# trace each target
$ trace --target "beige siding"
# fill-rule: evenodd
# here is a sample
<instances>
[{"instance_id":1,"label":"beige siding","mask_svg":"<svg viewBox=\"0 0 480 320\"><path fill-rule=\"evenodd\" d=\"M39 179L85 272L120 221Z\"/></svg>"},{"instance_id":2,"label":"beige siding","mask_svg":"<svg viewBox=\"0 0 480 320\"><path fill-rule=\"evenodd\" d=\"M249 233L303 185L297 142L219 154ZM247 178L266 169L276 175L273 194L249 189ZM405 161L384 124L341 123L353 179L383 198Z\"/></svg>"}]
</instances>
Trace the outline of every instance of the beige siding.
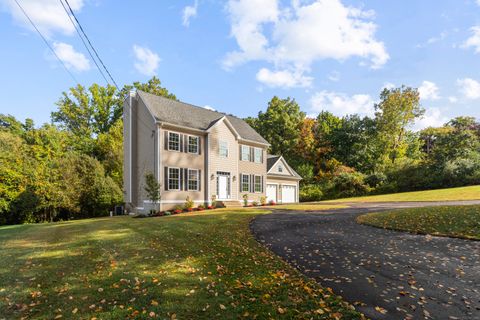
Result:
<instances>
[{"instance_id":1,"label":"beige siding","mask_svg":"<svg viewBox=\"0 0 480 320\"><path fill-rule=\"evenodd\" d=\"M252 161L255 160L251 157L250 161L244 161L240 160L240 154L238 158L239 177L237 181L237 187L240 188L240 174L257 175L261 176L263 180L262 192L258 193L244 192L239 192L239 200L243 200L243 195L247 193L249 201L255 201L260 202L260 198L265 195L266 191L266 171L267 173L266 159L267 155L266 150L263 146L262 149L262 163L256 163ZM253 148L258 146L243 143L240 145L246 145ZM238 151L240 152L240 147L237 147ZM253 155L253 150L251 154Z\"/></svg>"},{"instance_id":2,"label":"beige siding","mask_svg":"<svg viewBox=\"0 0 480 320\"><path fill-rule=\"evenodd\" d=\"M124 158L123 183L124 203L132 203L131 194L131 187L130 183L131 169L130 161L131 151L131 144L130 137L131 139L130 104L130 99L129 97L124 101L123 112L123 140Z\"/></svg>"},{"instance_id":3,"label":"beige siding","mask_svg":"<svg viewBox=\"0 0 480 320\"><path fill-rule=\"evenodd\" d=\"M205 136L197 132L172 127L164 126L160 130L159 136L160 142L159 147L160 175L159 175L162 186L162 210L167 210L172 208L176 205L183 205L188 195L195 203L195 205L205 202ZM165 190L165 186L169 183L165 179L165 167L171 167L193 169L201 170L200 183L200 191L185 191ZM166 145L167 141L164 135L169 132L174 132L186 135L190 135L199 137L200 145L200 154L192 154L187 152L171 151Z\"/></svg>"},{"instance_id":4,"label":"beige siding","mask_svg":"<svg viewBox=\"0 0 480 320\"><path fill-rule=\"evenodd\" d=\"M282 158L271 168L269 172L272 173L282 175L291 176L293 175L289 170L286 164L283 160L283 158ZM281 172L279 171L279 167L283 167L283 171Z\"/></svg>"},{"instance_id":5,"label":"beige siding","mask_svg":"<svg viewBox=\"0 0 480 320\"><path fill-rule=\"evenodd\" d=\"M209 182L209 189L208 200L210 200L212 195L217 195L217 172L229 172L231 181L230 184L230 198L234 200L238 198L238 181L239 177L238 170L238 144L234 135L223 120L210 129L208 147L208 152L209 175L207 178ZM219 154L219 145L220 141L225 141L228 145L228 157L221 157Z\"/></svg>"},{"instance_id":6,"label":"beige siding","mask_svg":"<svg viewBox=\"0 0 480 320\"><path fill-rule=\"evenodd\" d=\"M145 175L148 173L156 174L155 162L156 142L157 144L156 133L156 125L154 119L143 102L139 99L134 109L136 112L133 113L137 119L136 123L136 130L134 126L136 134L134 141L134 155L137 157L134 165L134 181L136 181L136 188L134 188L134 202L138 207L143 207L143 201L148 199L144 189L145 185Z\"/></svg>"}]
</instances>

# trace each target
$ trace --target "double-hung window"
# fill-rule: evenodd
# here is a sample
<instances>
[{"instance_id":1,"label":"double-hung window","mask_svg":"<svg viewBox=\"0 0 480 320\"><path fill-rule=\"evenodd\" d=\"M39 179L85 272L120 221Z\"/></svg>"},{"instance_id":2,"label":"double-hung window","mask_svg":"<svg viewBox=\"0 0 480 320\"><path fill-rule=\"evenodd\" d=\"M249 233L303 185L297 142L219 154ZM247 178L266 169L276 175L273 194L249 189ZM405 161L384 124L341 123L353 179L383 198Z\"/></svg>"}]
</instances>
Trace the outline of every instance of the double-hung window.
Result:
<instances>
[{"instance_id":1,"label":"double-hung window","mask_svg":"<svg viewBox=\"0 0 480 320\"><path fill-rule=\"evenodd\" d=\"M254 192L257 193L261 193L262 191L262 177L260 176L255 175L254 178Z\"/></svg>"},{"instance_id":2,"label":"double-hung window","mask_svg":"<svg viewBox=\"0 0 480 320\"><path fill-rule=\"evenodd\" d=\"M198 191L199 189L199 170L197 169L188 169L188 190L191 191Z\"/></svg>"},{"instance_id":3,"label":"double-hung window","mask_svg":"<svg viewBox=\"0 0 480 320\"><path fill-rule=\"evenodd\" d=\"M197 136L188 136L188 153L198 154L199 144L199 137Z\"/></svg>"},{"instance_id":4,"label":"double-hung window","mask_svg":"<svg viewBox=\"0 0 480 320\"><path fill-rule=\"evenodd\" d=\"M282 173L283 171L283 166L280 164L279 164L277 169L278 171L278 172Z\"/></svg>"},{"instance_id":5,"label":"double-hung window","mask_svg":"<svg viewBox=\"0 0 480 320\"><path fill-rule=\"evenodd\" d=\"M242 145L241 148L241 160L244 161L250 161L250 147L248 146Z\"/></svg>"},{"instance_id":6,"label":"double-hung window","mask_svg":"<svg viewBox=\"0 0 480 320\"><path fill-rule=\"evenodd\" d=\"M228 157L228 142L226 141L219 141L219 156L222 157Z\"/></svg>"},{"instance_id":7,"label":"double-hung window","mask_svg":"<svg viewBox=\"0 0 480 320\"><path fill-rule=\"evenodd\" d=\"M245 174L243 175L242 175L241 192L249 192L250 190L250 176Z\"/></svg>"},{"instance_id":8,"label":"double-hung window","mask_svg":"<svg viewBox=\"0 0 480 320\"><path fill-rule=\"evenodd\" d=\"M180 169L178 168L168 168L168 189L171 190L179 190L180 188Z\"/></svg>"},{"instance_id":9,"label":"double-hung window","mask_svg":"<svg viewBox=\"0 0 480 320\"><path fill-rule=\"evenodd\" d=\"M175 151L180 151L180 134L178 133L173 132L169 132L168 137L168 150Z\"/></svg>"},{"instance_id":10,"label":"double-hung window","mask_svg":"<svg viewBox=\"0 0 480 320\"><path fill-rule=\"evenodd\" d=\"M254 162L257 163L262 163L262 149L260 148L254 148Z\"/></svg>"}]
</instances>

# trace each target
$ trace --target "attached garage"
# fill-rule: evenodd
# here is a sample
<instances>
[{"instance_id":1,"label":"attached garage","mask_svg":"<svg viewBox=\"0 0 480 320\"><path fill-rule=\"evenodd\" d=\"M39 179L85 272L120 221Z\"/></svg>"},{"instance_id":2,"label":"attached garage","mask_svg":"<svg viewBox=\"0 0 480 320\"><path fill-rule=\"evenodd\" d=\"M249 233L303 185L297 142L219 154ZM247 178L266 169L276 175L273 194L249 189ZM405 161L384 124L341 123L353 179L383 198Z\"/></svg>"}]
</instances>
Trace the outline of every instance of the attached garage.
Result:
<instances>
[{"instance_id":1,"label":"attached garage","mask_svg":"<svg viewBox=\"0 0 480 320\"><path fill-rule=\"evenodd\" d=\"M292 203L297 202L297 185L287 185L283 184L281 189L281 193L282 203Z\"/></svg>"},{"instance_id":2,"label":"attached garage","mask_svg":"<svg viewBox=\"0 0 480 320\"><path fill-rule=\"evenodd\" d=\"M292 203L299 202L299 182L301 178L286 162L283 157L269 155L267 159L267 176L266 193L267 201L273 201L277 203Z\"/></svg>"},{"instance_id":3,"label":"attached garage","mask_svg":"<svg viewBox=\"0 0 480 320\"><path fill-rule=\"evenodd\" d=\"M278 184L267 184L266 192L267 202L273 201L276 202L278 202L277 195Z\"/></svg>"}]
</instances>

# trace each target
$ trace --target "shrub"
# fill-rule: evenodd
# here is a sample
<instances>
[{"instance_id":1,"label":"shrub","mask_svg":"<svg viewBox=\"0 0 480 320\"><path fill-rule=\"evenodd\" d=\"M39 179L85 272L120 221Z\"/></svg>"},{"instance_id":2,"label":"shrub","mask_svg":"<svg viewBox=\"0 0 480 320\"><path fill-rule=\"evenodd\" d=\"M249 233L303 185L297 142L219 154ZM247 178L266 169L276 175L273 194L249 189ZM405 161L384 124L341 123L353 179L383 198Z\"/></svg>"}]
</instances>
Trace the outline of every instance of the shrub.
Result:
<instances>
[{"instance_id":1,"label":"shrub","mask_svg":"<svg viewBox=\"0 0 480 320\"><path fill-rule=\"evenodd\" d=\"M253 201L252 204L254 206L258 206L259 203L257 201Z\"/></svg>"},{"instance_id":2,"label":"shrub","mask_svg":"<svg viewBox=\"0 0 480 320\"><path fill-rule=\"evenodd\" d=\"M245 194L242 196L244 204L245 207L248 206L248 194Z\"/></svg>"},{"instance_id":3,"label":"shrub","mask_svg":"<svg viewBox=\"0 0 480 320\"><path fill-rule=\"evenodd\" d=\"M210 209L214 209L215 208L211 205L209 205L208 204L207 209L212 210Z\"/></svg>"},{"instance_id":4,"label":"shrub","mask_svg":"<svg viewBox=\"0 0 480 320\"><path fill-rule=\"evenodd\" d=\"M212 195L211 198L211 205L212 207L216 207L216 195Z\"/></svg>"},{"instance_id":5,"label":"shrub","mask_svg":"<svg viewBox=\"0 0 480 320\"><path fill-rule=\"evenodd\" d=\"M201 211L205 210L205 205L201 204L199 205L198 205L197 209L199 210L197 211Z\"/></svg>"},{"instance_id":6,"label":"shrub","mask_svg":"<svg viewBox=\"0 0 480 320\"><path fill-rule=\"evenodd\" d=\"M275 201L271 200L269 201L269 205L273 205L272 206L276 205Z\"/></svg>"},{"instance_id":7,"label":"shrub","mask_svg":"<svg viewBox=\"0 0 480 320\"><path fill-rule=\"evenodd\" d=\"M187 196L186 201L184 205L184 209L188 211L192 211L194 205L194 201L189 197L191 196Z\"/></svg>"},{"instance_id":8,"label":"shrub","mask_svg":"<svg viewBox=\"0 0 480 320\"><path fill-rule=\"evenodd\" d=\"M178 214L182 212L183 212L183 207L180 205L176 205L174 208L173 212L174 214Z\"/></svg>"},{"instance_id":9,"label":"shrub","mask_svg":"<svg viewBox=\"0 0 480 320\"><path fill-rule=\"evenodd\" d=\"M312 184L308 184L310 185L305 185L300 188L299 197L301 202L316 201L318 201L322 199L323 195L323 193L320 185Z\"/></svg>"},{"instance_id":10,"label":"shrub","mask_svg":"<svg viewBox=\"0 0 480 320\"><path fill-rule=\"evenodd\" d=\"M365 178L365 182L368 186L372 188L376 188L382 185L387 181L387 177L384 173L380 172L381 173L374 173L369 175Z\"/></svg>"},{"instance_id":11,"label":"shrub","mask_svg":"<svg viewBox=\"0 0 480 320\"><path fill-rule=\"evenodd\" d=\"M165 211L164 214L166 216L170 216L172 213L169 211Z\"/></svg>"},{"instance_id":12,"label":"shrub","mask_svg":"<svg viewBox=\"0 0 480 320\"><path fill-rule=\"evenodd\" d=\"M214 208L224 208L226 207L224 203L225 202L220 201L216 201L216 204Z\"/></svg>"},{"instance_id":13,"label":"shrub","mask_svg":"<svg viewBox=\"0 0 480 320\"><path fill-rule=\"evenodd\" d=\"M331 190L336 197L346 197L361 196L366 194L370 191L370 187L365 183L365 175L359 172L355 172L349 173L345 172L340 174L333 179L333 189Z\"/></svg>"},{"instance_id":14,"label":"shrub","mask_svg":"<svg viewBox=\"0 0 480 320\"><path fill-rule=\"evenodd\" d=\"M260 198L260 202L262 206L265 206L267 202L267 200L266 196L261 196Z\"/></svg>"}]
</instances>

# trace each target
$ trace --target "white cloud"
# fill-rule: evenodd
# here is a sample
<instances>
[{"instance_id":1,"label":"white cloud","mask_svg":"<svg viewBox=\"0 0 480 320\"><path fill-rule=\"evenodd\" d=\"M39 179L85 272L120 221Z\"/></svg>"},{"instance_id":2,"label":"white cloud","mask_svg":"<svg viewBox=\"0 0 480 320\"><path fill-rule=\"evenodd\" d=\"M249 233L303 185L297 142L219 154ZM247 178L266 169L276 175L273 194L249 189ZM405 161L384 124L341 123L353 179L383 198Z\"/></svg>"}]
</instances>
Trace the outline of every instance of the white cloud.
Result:
<instances>
[{"instance_id":1,"label":"white cloud","mask_svg":"<svg viewBox=\"0 0 480 320\"><path fill-rule=\"evenodd\" d=\"M396 86L396 85L390 82L385 82L387 83L384 83L381 89L383 92L383 89L387 89L390 90L395 88Z\"/></svg>"},{"instance_id":2,"label":"white cloud","mask_svg":"<svg viewBox=\"0 0 480 320\"><path fill-rule=\"evenodd\" d=\"M198 4L198 0L195 0L193 5L184 7L183 11L182 20L182 24L186 27L188 27L190 23L190 19L194 18L197 14Z\"/></svg>"},{"instance_id":3,"label":"white cloud","mask_svg":"<svg viewBox=\"0 0 480 320\"><path fill-rule=\"evenodd\" d=\"M21 0L20 3L23 8L38 28L45 36L50 37L53 33L58 32L68 35L72 35L75 31L74 27L66 14L61 4L58 0ZM33 30L31 25L14 0L0 0L0 5L3 10L9 12L17 23L23 25L29 29ZM69 0L69 3L73 11L79 12L84 4L84 0Z\"/></svg>"},{"instance_id":4,"label":"white cloud","mask_svg":"<svg viewBox=\"0 0 480 320\"><path fill-rule=\"evenodd\" d=\"M313 95L310 101L313 112L319 112L323 110L329 111L339 116L342 116L352 114L359 114L365 116L374 116L374 104L375 102L371 96L366 94L356 94L351 96L341 93L325 91L321 91Z\"/></svg>"},{"instance_id":5,"label":"white cloud","mask_svg":"<svg viewBox=\"0 0 480 320\"><path fill-rule=\"evenodd\" d=\"M212 107L208 105L206 105L202 107L204 108L211 111L215 111L217 110Z\"/></svg>"},{"instance_id":6,"label":"white cloud","mask_svg":"<svg viewBox=\"0 0 480 320\"><path fill-rule=\"evenodd\" d=\"M446 123L449 119L448 117L444 116L439 108L428 108L425 113L423 117L419 119L417 119L414 125L414 130L420 130L429 127L436 127L441 126Z\"/></svg>"},{"instance_id":7,"label":"white cloud","mask_svg":"<svg viewBox=\"0 0 480 320\"><path fill-rule=\"evenodd\" d=\"M256 79L260 82L270 87L280 87L284 88L301 87L310 87L312 83L313 77L304 76L302 72L296 71L282 70L276 71L272 71L266 68L261 68L256 75Z\"/></svg>"},{"instance_id":8,"label":"white cloud","mask_svg":"<svg viewBox=\"0 0 480 320\"><path fill-rule=\"evenodd\" d=\"M135 45L133 47L134 54L136 59L134 65L137 71L144 75L148 76L152 76L156 74L158 66L161 60L157 53L152 52L149 48Z\"/></svg>"},{"instance_id":9,"label":"white cloud","mask_svg":"<svg viewBox=\"0 0 480 320\"><path fill-rule=\"evenodd\" d=\"M475 52L475 53L480 54L480 26L475 26L470 29L472 33L472 35L463 43L462 47L465 48L469 48L473 47Z\"/></svg>"},{"instance_id":10,"label":"white cloud","mask_svg":"<svg viewBox=\"0 0 480 320\"><path fill-rule=\"evenodd\" d=\"M390 59L383 43L375 39L376 25L371 21L374 15L373 11L367 11L353 7L344 6L340 0L317 0L312 3L305 4L301 1L293 1L291 6L280 8L279 0L229 0L226 7L231 23L231 34L238 44L239 50L228 53L223 61L223 67L230 69L243 63L254 60L265 61L274 65L276 69L305 71L310 69L311 64L316 61L326 59L334 59L340 61L353 57L359 57L370 62L371 68L380 68Z\"/></svg>"},{"instance_id":11,"label":"white cloud","mask_svg":"<svg viewBox=\"0 0 480 320\"><path fill-rule=\"evenodd\" d=\"M423 81L421 85L418 89L420 96L421 99L426 100L437 100L440 98L438 93L439 89L437 85L433 82L429 81Z\"/></svg>"},{"instance_id":12,"label":"white cloud","mask_svg":"<svg viewBox=\"0 0 480 320\"><path fill-rule=\"evenodd\" d=\"M332 71L328 76L328 78L330 81L337 82L340 80L340 76L341 76L339 72L337 71Z\"/></svg>"},{"instance_id":13,"label":"white cloud","mask_svg":"<svg viewBox=\"0 0 480 320\"><path fill-rule=\"evenodd\" d=\"M452 103L456 103L458 102L458 98L454 96L449 96L448 99L449 102Z\"/></svg>"},{"instance_id":14,"label":"white cloud","mask_svg":"<svg viewBox=\"0 0 480 320\"><path fill-rule=\"evenodd\" d=\"M457 85L460 89L460 91L466 99L479 99L480 97L480 82L470 78L465 78L463 79L458 79L457 81Z\"/></svg>"},{"instance_id":15,"label":"white cloud","mask_svg":"<svg viewBox=\"0 0 480 320\"><path fill-rule=\"evenodd\" d=\"M86 71L90 69L90 63L88 59L82 53L78 52L70 45L65 43L59 42L53 42L53 48L56 54L64 63L68 69L72 69L78 71Z\"/></svg>"}]
</instances>

